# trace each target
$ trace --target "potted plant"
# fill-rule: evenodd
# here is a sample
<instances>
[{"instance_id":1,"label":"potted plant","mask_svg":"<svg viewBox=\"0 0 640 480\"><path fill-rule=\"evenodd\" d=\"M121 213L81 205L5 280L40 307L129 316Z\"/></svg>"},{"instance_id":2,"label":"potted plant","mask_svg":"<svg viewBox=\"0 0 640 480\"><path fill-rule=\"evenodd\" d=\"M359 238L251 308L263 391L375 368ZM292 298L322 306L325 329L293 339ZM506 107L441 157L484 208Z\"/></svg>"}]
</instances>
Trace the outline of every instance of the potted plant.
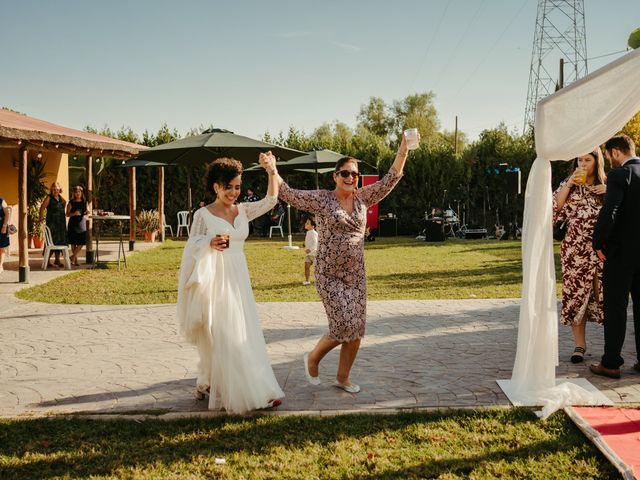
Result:
<instances>
[{"instance_id":1,"label":"potted plant","mask_svg":"<svg viewBox=\"0 0 640 480\"><path fill-rule=\"evenodd\" d=\"M155 237L160 227L159 215L157 210L141 210L136 216L137 231L143 233L145 241L150 242L155 242Z\"/></svg>"},{"instance_id":2,"label":"potted plant","mask_svg":"<svg viewBox=\"0 0 640 480\"><path fill-rule=\"evenodd\" d=\"M28 206L28 224L27 226L28 230L29 244L38 249L43 248L44 244L44 233L42 227L42 225L39 221L39 210L40 206L39 203L35 203Z\"/></svg>"},{"instance_id":3,"label":"potted plant","mask_svg":"<svg viewBox=\"0 0 640 480\"><path fill-rule=\"evenodd\" d=\"M42 248L44 244L42 226L39 222L39 211L41 203L47 195L48 191L44 181L46 174L44 170L45 163L35 157L34 159L29 160L27 172L27 198L28 212L27 227L30 244L33 244L35 248Z\"/></svg>"}]
</instances>

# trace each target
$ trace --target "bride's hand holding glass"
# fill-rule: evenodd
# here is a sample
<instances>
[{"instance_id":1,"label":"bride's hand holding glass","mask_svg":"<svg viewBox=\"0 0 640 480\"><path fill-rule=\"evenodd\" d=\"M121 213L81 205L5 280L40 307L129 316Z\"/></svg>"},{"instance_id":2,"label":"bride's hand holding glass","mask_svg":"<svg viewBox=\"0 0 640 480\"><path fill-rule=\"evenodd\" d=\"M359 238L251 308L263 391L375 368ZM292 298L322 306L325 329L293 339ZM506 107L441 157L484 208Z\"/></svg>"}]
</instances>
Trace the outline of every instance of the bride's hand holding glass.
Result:
<instances>
[{"instance_id":1,"label":"bride's hand holding glass","mask_svg":"<svg viewBox=\"0 0 640 480\"><path fill-rule=\"evenodd\" d=\"M228 248L229 248L229 232L225 232L217 235L210 240L210 247L213 249L221 252Z\"/></svg>"}]
</instances>

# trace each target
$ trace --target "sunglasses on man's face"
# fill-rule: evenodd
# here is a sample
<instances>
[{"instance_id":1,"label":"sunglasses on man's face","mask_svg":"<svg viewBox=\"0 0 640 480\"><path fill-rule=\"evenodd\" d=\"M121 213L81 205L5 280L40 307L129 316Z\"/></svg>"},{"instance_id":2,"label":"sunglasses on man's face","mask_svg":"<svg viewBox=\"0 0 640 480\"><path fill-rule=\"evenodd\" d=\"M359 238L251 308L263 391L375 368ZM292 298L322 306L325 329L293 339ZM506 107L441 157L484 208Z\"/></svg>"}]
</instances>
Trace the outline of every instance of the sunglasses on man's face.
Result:
<instances>
[{"instance_id":1,"label":"sunglasses on man's face","mask_svg":"<svg viewBox=\"0 0 640 480\"><path fill-rule=\"evenodd\" d=\"M350 176L355 179L356 179L359 177L359 173L357 172L350 171L346 170L342 170L338 172L337 173L343 178L347 178Z\"/></svg>"}]
</instances>

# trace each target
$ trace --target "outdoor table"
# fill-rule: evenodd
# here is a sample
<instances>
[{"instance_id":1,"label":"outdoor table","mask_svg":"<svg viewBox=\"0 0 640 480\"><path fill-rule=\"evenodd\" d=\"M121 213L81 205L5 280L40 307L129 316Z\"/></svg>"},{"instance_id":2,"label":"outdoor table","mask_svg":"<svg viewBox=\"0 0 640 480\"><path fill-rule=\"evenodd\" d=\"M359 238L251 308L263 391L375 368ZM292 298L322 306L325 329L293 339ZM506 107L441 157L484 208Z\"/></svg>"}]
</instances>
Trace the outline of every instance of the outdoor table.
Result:
<instances>
[{"instance_id":1,"label":"outdoor table","mask_svg":"<svg viewBox=\"0 0 640 480\"><path fill-rule=\"evenodd\" d=\"M118 270L120 270L121 255L125 266L127 266L123 238L123 229L122 222L125 220L130 220L130 216L126 215L93 215L89 217L94 221L94 229L96 244L94 267L96 267L100 264L99 257L99 242L101 229L99 225L101 221L117 221L119 225L118 260L117 258ZM109 263L109 261L102 261L103 264Z\"/></svg>"}]
</instances>

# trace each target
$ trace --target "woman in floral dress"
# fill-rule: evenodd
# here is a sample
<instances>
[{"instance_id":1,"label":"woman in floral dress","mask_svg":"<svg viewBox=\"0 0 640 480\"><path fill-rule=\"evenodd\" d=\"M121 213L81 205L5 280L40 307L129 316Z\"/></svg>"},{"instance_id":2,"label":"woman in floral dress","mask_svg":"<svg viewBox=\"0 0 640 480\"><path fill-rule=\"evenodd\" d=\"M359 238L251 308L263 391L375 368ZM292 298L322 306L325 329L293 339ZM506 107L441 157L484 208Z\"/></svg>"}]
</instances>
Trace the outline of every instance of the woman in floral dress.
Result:
<instances>
[{"instance_id":1,"label":"woman in floral dress","mask_svg":"<svg viewBox=\"0 0 640 480\"><path fill-rule=\"evenodd\" d=\"M574 364L582 362L586 349L585 329L587 320L603 324L602 264L592 246L592 236L601 206L603 197L606 191L603 155L598 147L592 153L574 159L572 175L562 182L553 195L554 209L554 222L564 220L567 226L566 235L561 245L561 260L563 276L561 322L572 327L575 344L575 348L571 360ZM586 171L586 185L576 184L578 166Z\"/></svg>"},{"instance_id":2,"label":"woman in floral dress","mask_svg":"<svg viewBox=\"0 0 640 480\"><path fill-rule=\"evenodd\" d=\"M341 344L340 358L335 386L351 393L358 393L361 387L350 382L349 374L365 332L366 312L366 278L364 260L364 243L367 209L390 193L400 179L408 153L404 134L394 162L389 172L380 181L357 190L359 173L357 161L349 156L338 160L333 176L336 186L334 190L315 190L305 191L293 189L283 182L280 189L280 198L300 210L315 214L318 236L315 273L316 287L324 306L329 321L329 332L322 336L312 351L303 355L305 371L308 381L314 385L321 384L318 375L319 363L326 354L334 348Z\"/></svg>"}]
</instances>

